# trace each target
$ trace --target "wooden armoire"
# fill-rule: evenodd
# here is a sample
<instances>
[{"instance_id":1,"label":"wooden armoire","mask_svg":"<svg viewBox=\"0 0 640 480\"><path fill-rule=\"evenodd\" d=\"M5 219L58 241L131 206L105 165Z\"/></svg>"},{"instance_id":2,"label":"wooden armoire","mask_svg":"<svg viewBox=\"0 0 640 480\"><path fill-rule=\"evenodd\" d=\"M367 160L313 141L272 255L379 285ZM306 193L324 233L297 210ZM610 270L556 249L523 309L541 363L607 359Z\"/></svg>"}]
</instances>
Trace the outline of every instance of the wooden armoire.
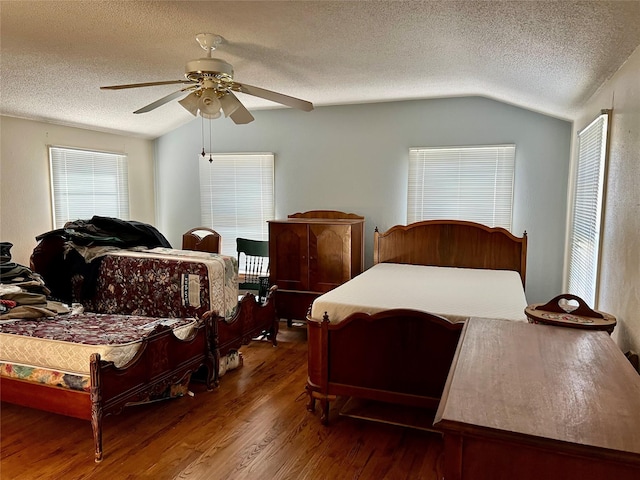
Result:
<instances>
[{"instance_id":1,"label":"wooden armoire","mask_svg":"<svg viewBox=\"0 0 640 480\"><path fill-rule=\"evenodd\" d=\"M290 324L292 319L305 319L309 308L315 298L349 280L364 270L364 217L355 214L326 210L317 210L289 215L287 219L269 221L270 284L278 286L277 301L278 315Z\"/></svg>"}]
</instances>

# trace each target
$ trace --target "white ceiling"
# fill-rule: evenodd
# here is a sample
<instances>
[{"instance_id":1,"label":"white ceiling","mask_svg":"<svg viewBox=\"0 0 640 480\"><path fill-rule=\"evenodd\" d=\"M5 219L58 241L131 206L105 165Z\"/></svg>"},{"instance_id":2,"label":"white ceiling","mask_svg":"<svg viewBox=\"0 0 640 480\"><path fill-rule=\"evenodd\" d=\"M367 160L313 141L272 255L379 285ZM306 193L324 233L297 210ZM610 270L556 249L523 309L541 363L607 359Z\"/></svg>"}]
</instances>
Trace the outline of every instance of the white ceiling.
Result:
<instances>
[{"instance_id":1,"label":"white ceiling","mask_svg":"<svg viewBox=\"0 0 640 480\"><path fill-rule=\"evenodd\" d=\"M380 1L23 1L1 1L1 48L0 112L5 115L155 138L193 119L175 100L144 115L131 112L180 88L174 85L114 91L99 90L102 85L183 79L185 62L205 55L194 36L201 32L221 34L227 41L214 54L235 66L235 80L312 101L315 106L455 96L480 95L566 119L574 118L579 107L619 68L640 43L640 1ZM277 104L238 93L248 109L279 108Z\"/></svg>"}]
</instances>

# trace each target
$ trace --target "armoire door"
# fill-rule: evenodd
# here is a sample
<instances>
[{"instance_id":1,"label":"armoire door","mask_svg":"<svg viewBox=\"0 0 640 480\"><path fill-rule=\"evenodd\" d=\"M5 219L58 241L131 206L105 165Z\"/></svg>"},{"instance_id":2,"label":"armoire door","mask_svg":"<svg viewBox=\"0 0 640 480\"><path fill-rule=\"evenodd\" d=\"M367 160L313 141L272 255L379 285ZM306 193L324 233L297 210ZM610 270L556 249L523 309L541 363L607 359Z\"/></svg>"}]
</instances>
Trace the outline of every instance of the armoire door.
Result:
<instances>
[{"instance_id":1,"label":"armoire door","mask_svg":"<svg viewBox=\"0 0 640 480\"><path fill-rule=\"evenodd\" d=\"M309 289L308 274L308 257L307 224L269 222L270 232L269 238L270 260L270 282L277 285L279 289L305 291Z\"/></svg>"},{"instance_id":2,"label":"armoire door","mask_svg":"<svg viewBox=\"0 0 640 480\"><path fill-rule=\"evenodd\" d=\"M345 224L328 224L309 224L309 290L316 292L326 292L351 279L351 225Z\"/></svg>"}]
</instances>

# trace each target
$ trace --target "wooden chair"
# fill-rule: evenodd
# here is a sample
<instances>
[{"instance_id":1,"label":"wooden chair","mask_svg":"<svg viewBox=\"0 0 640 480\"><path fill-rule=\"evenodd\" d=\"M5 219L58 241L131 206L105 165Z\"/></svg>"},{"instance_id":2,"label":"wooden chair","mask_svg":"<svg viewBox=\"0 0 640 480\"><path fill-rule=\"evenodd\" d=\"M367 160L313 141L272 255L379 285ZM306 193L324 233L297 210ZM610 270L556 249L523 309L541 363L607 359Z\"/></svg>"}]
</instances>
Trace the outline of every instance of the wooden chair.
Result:
<instances>
[{"instance_id":1,"label":"wooden chair","mask_svg":"<svg viewBox=\"0 0 640 480\"><path fill-rule=\"evenodd\" d=\"M268 283L269 269L269 242L242 238L237 238L237 252L239 267L243 273L239 274L239 290L252 290L258 292L258 301L261 302L266 296L269 287Z\"/></svg>"},{"instance_id":2,"label":"wooden chair","mask_svg":"<svg viewBox=\"0 0 640 480\"><path fill-rule=\"evenodd\" d=\"M207 227L196 227L183 234L182 239L182 249L186 250L203 251L213 253L220 253L221 245L222 240L220 235L215 231Z\"/></svg>"}]
</instances>

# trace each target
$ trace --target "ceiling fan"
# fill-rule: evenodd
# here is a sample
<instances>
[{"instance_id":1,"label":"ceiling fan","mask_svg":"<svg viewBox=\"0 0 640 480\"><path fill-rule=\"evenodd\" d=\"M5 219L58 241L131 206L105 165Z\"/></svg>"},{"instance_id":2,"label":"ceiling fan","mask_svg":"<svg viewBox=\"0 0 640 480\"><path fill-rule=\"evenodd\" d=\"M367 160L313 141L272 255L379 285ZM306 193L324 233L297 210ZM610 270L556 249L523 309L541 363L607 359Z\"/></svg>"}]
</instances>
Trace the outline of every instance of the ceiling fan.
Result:
<instances>
[{"instance_id":1,"label":"ceiling fan","mask_svg":"<svg viewBox=\"0 0 640 480\"><path fill-rule=\"evenodd\" d=\"M101 89L113 90L173 84L182 84L186 86L133 112L136 114L148 112L188 93L189 94L178 102L195 117L200 113L203 118L212 119L220 117L222 112L226 117L230 117L237 124L247 124L255 119L238 99L233 92L241 92L305 111L313 111L313 104L307 101L233 80L233 66L221 59L212 57L212 51L225 40L220 36L208 33L197 34L196 39L200 45L207 53L206 57L187 62L185 68L185 79L109 86L102 86Z\"/></svg>"}]
</instances>

